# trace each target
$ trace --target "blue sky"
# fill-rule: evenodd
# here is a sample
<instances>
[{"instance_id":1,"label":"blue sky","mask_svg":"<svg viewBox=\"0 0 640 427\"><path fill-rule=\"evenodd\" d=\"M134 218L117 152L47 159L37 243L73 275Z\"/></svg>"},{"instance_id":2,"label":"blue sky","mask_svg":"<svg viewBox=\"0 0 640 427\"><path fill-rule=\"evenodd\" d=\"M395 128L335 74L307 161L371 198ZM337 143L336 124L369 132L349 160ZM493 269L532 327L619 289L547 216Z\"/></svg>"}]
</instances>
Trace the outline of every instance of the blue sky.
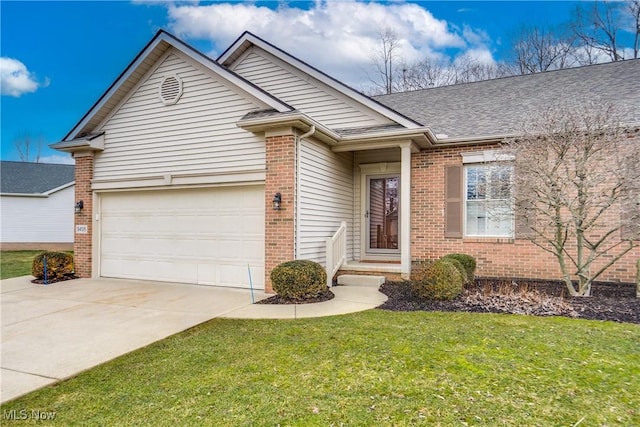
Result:
<instances>
[{"instance_id":1,"label":"blue sky","mask_svg":"<svg viewBox=\"0 0 640 427\"><path fill-rule=\"evenodd\" d=\"M367 83L367 70L376 40L376 26L389 25L405 40L403 55L414 59L423 56L437 57L470 54L488 61L504 60L509 34L523 24L557 25L568 20L576 2L482 2L398 2L376 3L326 2L235 2L168 2L82 1L64 2L4 1L0 3L1 25L0 53L4 70L0 102L1 118L1 160L19 160L14 142L27 136L42 145L41 162L69 162L67 155L51 150L47 146L62 139L159 29L166 29L202 51L215 57L246 29L262 37L326 72L360 89ZM20 79L10 81L4 78L9 67L13 77L20 75Z\"/></svg>"}]
</instances>

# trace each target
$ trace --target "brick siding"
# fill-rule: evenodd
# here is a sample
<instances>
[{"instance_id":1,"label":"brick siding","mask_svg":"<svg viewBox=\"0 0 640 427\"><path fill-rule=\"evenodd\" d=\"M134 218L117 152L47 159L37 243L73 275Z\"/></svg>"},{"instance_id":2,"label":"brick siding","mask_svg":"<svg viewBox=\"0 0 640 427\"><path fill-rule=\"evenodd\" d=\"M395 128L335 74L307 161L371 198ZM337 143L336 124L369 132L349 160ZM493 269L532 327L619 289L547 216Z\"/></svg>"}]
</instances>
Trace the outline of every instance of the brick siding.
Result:
<instances>
[{"instance_id":1,"label":"brick siding","mask_svg":"<svg viewBox=\"0 0 640 427\"><path fill-rule=\"evenodd\" d=\"M412 261L428 259L436 259L448 253L459 252L468 254L477 258L478 264L477 276L493 276L553 279L561 278L557 258L525 239L467 238L444 238L445 224L445 166L462 165L461 152L467 152L497 148L485 145L445 148L423 151L412 156L411 187L411 253ZM635 281L636 269L635 264L640 257L640 248L636 247L599 277L598 280L631 282ZM594 264L592 272L609 260L602 259ZM609 221L616 221L620 218L610 217Z\"/></svg>"},{"instance_id":2,"label":"brick siding","mask_svg":"<svg viewBox=\"0 0 640 427\"><path fill-rule=\"evenodd\" d=\"M294 206L295 186L295 135L286 135L282 136L266 136L266 171L265 196L265 292L273 292L270 277L271 270L279 264L294 259L295 210ZM273 210L273 198L276 193L281 193L282 202L280 210Z\"/></svg>"},{"instance_id":3,"label":"brick siding","mask_svg":"<svg viewBox=\"0 0 640 427\"><path fill-rule=\"evenodd\" d=\"M91 187L91 180L93 179L94 163L93 155L75 156L75 202L83 200L83 208L81 212L74 215L75 219L75 225L87 225L87 234L74 234L74 262L76 275L83 278L90 278L92 275L92 264L93 200L93 195Z\"/></svg>"}]
</instances>

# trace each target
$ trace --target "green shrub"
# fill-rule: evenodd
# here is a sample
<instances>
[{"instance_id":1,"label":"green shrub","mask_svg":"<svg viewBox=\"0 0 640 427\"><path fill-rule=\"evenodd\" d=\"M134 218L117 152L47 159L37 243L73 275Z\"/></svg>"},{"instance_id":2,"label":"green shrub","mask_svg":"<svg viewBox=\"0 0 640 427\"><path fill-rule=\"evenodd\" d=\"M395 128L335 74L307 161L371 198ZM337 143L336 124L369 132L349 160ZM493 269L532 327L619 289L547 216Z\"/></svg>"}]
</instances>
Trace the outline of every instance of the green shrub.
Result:
<instances>
[{"instance_id":1,"label":"green shrub","mask_svg":"<svg viewBox=\"0 0 640 427\"><path fill-rule=\"evenodd\" d=\"M413 291L419 296L426 299L449 300L453 299L462 293L464 281L462 275L454 265L450 262L441 259L428 266L424 272L422 280L416 280L412 282Z\"/></svg>"},{"instance_id":2,"label":"green shrub","mask_svg":"<svg viewBox=\"0 0 640 427\"><path fill-rule=\"evenodd\" d=\"M454 253L452 254L444 255L443 259L454 259L460 262L464 268L466 272L467 279L467 283L473 283L475 279L475 273L477 265L476 259L472 256L466 254Z\"/></svg>"},{"instance_id":3,"label":"green shrub","mask_svg":"<svg viewBox=\"0 0 640 427\"><path fill-rule=\"evenodd\" d=\"M61 280L66 275L72 274L74 271L73 257L71 254L62 252L44 252L34 257L32 268L32 275L37 279L45 279L44 264L44 259L46 256L47 272L47 280Z\"/></svg>"},{"instance_id":4,"label":"green shrub","mask_svg":"<svg viewBox=\"0 0 640 427\"><path fill-rule=\"evenodd\" d=\"M447 262L453 265L458 271L461 275L463 280L463 284L467 284L470 283L468 279L467 272L463 265L458 259L452 258L451 257L447 258L443 257L441 260L444 262Z\"/></svg>"},{"instance_id":5,"label":"green shrub","mask_svg":"<svg viewBox=\"0 0 640 427\"><path fill-rule=\"evenodd\" d=\"M300 301L319 296L328 290L326 273L323 267L319 264L315 262L307 260L296 260L283 263L275 267L270 274L273 289L279 296L296 301Z\"/></svg>"},{"instance_id":6,"label":"green shrub","mask_svg":"<svg viewBox=\"0 0 640 427\"><path fill-rule=\"evenodd\" d=\"M411 270L410 280L414 282L417 281L422 281L426 279L426 272L429 266L435 262L432 260L425 260L423 261L418 261L413 263Z\"/></svg>"}]
</instances>

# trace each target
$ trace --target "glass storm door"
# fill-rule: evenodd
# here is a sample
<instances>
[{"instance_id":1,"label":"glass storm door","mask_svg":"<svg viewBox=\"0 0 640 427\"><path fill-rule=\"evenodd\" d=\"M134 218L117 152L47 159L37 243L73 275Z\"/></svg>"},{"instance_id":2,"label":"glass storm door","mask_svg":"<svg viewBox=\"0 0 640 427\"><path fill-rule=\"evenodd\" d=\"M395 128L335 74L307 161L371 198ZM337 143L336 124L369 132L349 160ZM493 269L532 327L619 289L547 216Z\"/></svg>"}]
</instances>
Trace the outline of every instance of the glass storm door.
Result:
<instances>
[{"instance_id":1,"label":"glass storm door","mask_svg":"<svg viewBox=\"0 0 640 427\"><path fill-rule=\"evenodd\" d=\"M367 176L367 197L365 217L367 219L366 223L367 243L367 252L372 253L399 253L399 175L386 175L384 176Z\"/></svg>"}]
</instances>

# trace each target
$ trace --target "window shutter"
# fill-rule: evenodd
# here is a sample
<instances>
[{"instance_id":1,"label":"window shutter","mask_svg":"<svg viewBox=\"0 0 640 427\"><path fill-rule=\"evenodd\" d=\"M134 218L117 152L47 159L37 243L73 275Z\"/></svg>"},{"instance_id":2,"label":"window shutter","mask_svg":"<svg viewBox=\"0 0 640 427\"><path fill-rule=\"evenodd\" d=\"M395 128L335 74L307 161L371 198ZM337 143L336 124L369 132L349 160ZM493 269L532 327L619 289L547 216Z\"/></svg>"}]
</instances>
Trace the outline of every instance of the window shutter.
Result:
<instances>
[{"instance_id":1,"label":"window shutter","mask_svg":"<svg viewBox=\"0 0 640 427\"><path fill-rule=\"evenodd\" d=\"M637 192L637 196L624 201L622 204L622 210L620 218L622 226L621 229L621 240L626 241L640 241L640 187ZM635 196L635 192L631 194Z\"/></svg>"},{"instance_id":2,"label":"window shutter","mask_svg":"<svg viewBox=\"0 0 640 427\"><path fill-rule=\"evenodd\" d=\"M462 166L450 166L445 168L445 219L445 237L462 238L462 214L463 210L462 201Z\"/></svg>"},{"instance_id":3,"label":"window shutter","mask_svg":"<svg viewBox=\"0 0 640 427\"><path fill-rule=\"evenodd\" d=\"M529 221L535 221L535 214L530 211L531 207L531 203L527 204L523 203L515 208L515 238L525 238L533 236L533 231L530 225Z\"/></svg>"}]
</instances>

